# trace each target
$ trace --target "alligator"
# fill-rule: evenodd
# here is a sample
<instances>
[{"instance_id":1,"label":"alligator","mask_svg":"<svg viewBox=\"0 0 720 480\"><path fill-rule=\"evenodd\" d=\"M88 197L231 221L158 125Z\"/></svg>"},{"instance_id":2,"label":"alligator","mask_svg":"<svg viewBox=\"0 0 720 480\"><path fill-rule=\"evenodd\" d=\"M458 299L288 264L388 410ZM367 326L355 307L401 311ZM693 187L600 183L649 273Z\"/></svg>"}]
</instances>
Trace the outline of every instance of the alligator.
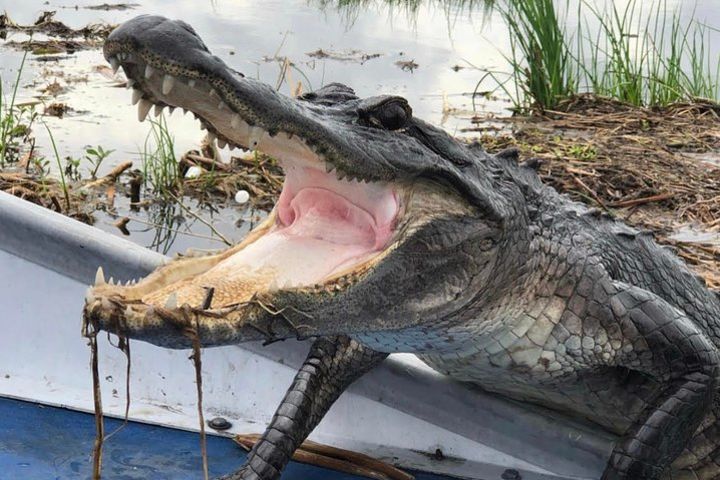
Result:
<instances>
[{"instance_id":1,"label":"alligator","mask_svg":"<svg viewBox=\"0 0 720 480\"><path fill-rule=\"evenodd\" d=\"M532 161L520 162L516 150L489 156L479 145L462 143L440 129L414 117L407 101L399 96L358 97L350 87L334 83L293 99L231 68L210 52L190 25L158 16L140 16L119 26L104 43L104 56L115 69L123 68L142 122L152 107L190 110L220 145L256 149L275 158L285 173L284 185L272 213L240 243L216 254L175 258L135 284L116 285L99 272L85 299L84 320L91 327L173 349L191 348L196 341L204 347L295 338L314 340L309 354L259 442L241 469L225 479L277 479L299 445L348 386L394 352L413 353L438 372L511 399L537 404L588 420L618 437L601 479L720 479L720 407L715 394L720 374L720 300L671 250L655 243L651 235L633 228L607 214L575 202L541 182Z\"/></svg>"}]
</instances>

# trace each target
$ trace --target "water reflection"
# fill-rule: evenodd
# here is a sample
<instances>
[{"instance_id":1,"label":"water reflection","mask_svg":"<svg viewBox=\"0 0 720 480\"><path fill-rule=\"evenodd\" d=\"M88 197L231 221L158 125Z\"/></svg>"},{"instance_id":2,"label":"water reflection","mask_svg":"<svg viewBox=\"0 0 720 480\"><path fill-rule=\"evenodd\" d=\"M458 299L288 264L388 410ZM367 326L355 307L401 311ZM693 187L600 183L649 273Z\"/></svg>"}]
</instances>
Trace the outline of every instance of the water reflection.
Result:
<instances>
[{"instance_id":1,"label":"water reflection","mask_svg":"<svg viewBox=\"0 0 720 480\"><path fill-rule=\"evenodd\" d=\"M315 6L322 11L332 9L340 13L348 27L352 27L358 18L374 11L385 17L390 21L400 16L411 24L417 25L416 20L423 10L432 9L441 11L445 14L449 37L452 37L452 27L460 20L479 14L482 20L486 19L488 15L496 4L496 0L309 0L309 4Z\"/></svg>"}]
</instances>

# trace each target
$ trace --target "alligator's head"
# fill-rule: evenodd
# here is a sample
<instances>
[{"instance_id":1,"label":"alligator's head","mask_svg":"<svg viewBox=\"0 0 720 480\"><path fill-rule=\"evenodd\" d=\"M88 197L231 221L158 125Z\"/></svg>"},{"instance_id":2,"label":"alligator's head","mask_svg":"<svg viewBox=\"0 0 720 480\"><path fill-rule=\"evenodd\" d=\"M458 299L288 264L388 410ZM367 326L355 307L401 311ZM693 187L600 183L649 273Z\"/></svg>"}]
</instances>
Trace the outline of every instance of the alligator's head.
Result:
<instances>
[{"instance_id":1,"label":"alligator's head","mask_svg":"<svg viewBox=\"0 0 720 480\"><path fill-rule=\"evenodd\" d=\"M370 336L382 343L382 332L406 330L443 319L459 309L493 279L493 266L508 210L497 175L489 174L488 155L465 147L440 130L414 117L406 99L390 96L358 99L350 88L335 83L295 99L281 95L271 87L235 71L211 54L190 25L156 16L140 16L120 26L107 39L103 54L114 67L122 66L132 86L141 121L152 106L179 107L193 112L221 143L261 150L277 159L285 172L284 187L272 213L243 242L217 255L175 259L132 287L105 284L101 278L88 295L84 317L101 328L169 347L188 347L191 341L181 333L196 325L205 347L251 340L340 333Z\"/></svg>"}]
</instances>

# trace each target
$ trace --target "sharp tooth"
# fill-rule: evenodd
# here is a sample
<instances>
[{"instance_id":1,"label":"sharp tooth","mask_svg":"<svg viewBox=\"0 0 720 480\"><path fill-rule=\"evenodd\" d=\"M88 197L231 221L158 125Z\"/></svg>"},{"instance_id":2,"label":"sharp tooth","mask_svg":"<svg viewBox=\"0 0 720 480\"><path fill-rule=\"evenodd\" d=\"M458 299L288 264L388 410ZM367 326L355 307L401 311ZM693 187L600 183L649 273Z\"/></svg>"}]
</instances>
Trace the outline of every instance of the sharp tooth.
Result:
<instances>
[{"instance_id":1,"label":"sharp tooth","mask_svg":"<svg viewBox=\"0 0 720 480\"><path fill-rule=\"evenodd\" d=\"M231 126L234 128L238 128L240 125L241 119L239 115L235 114L234 114L231 119Z\"/></svg>"},{"instance_id":2,"label":"sharp tooth","mask_svg":"<svg viewBox=\"0 0 720 480\"><path fill-rule=\"evenodd\" d=\"M326 170L327 173L331 173L334 169L334 167L331 163L327 162L326 162L325 166Z\"/></svg>"},{"instance_id":3,"label":"sharp tooth","mask_svg":"<svg viewBox=\"0 0 720 480\"><path fill-rule=\"evenodd\" d=\"M105 282L104 273L102 267L98 267L98 270L96 271L95 282L95 286L98 286L103 285L107 282Z\"/></svg>"},{"instance_id":4,"label":"sharp tooth","mask_svg":"<svg viewBox=\"0 0 720 480\"><path fill-rule=\"evenodd\" d=\"M195 79L191 79L188 81L188 85L190 88L194 88L196 83L196 81Z\"/></svg>"},{"instance_id":5,"label":"sharp tooth","mask_svg":"<svg viewBox=\"0 0 720 480\"><path fill-rule=\"evenodd\" d=\"M177 307L177 296L176 292L172 292L168 297L165 304L165 308L168 309L176 309Z\"/></svg>"},{"instance_id":6,"label":"sharp tooth","mask_svg":"<svg viewBox=\"0 0 720 480\"><path fill-rule=\"evenodd\" d=\"M127 81L126 86L127 89L131 89L134 85L136 83L135 80L129 78Z\"/></svg>"},{"instance_id":7,"label":"sharp tooth","mask_svg":"<svg viewBox=\"0 0 720 480\"><path fill-rule=\"evenodd\" d=\"M227 146L227 142L225 140L218 138L217 143L218 147L220 148L224 148Z\"/></svg>"},{"instance_id":8,"label":"sharp tooth","mask_svg":"<svg viewBox=\"0 0 720 480\"><path fill-rule=\"evenodd\" d=\"M123 61L126 59L127 54L123 52L121 52L117 54L117 56L118 60L122 62Z\"/></svg>"},{"instance_id":9,"label":"sharp tooth","mask_svg":"<svg viewBox=\"0 0 720 480\"><path fill-rule=\"evenodd\" d=\"M110 57L108 60L112 68L114 74L116 74L119 68L120 64L120 63L117 58Z\"/></svg>"},{"instance_id":10,"label":"sharp tooth","mask_svg":"<svg viewBox=\"0 0 720 480\"><path fill-rule=\"evenodd\" d=\"M112 286L116 285L115 284L113 277L110 277L108 281L108 284Z\"/></svg>"},{"instance_id":11,"label":"sharp tooth","mask_svg":"<svg viewBox=\"0 0 720 480\"><path fill-rule=\"evenodd\" d=\"M271 292L279 290L278 282L276 277L274 277L271 282L268 286L267 289Z\"/></svg>"},{"instance_id":12,"label":"sharp tooth","mask_svg":"<svg viewBox=\"0 0 720 480\"><path fill-rule=\"evenodd\" d=\"M85 302L89 304L90 303L94 300L94 296L92 293L92 287L88 287L88 288L86 291L85 298Z\"/></svg>"},{"instance_id":13,"label":"sharp tooth","mask_svg":"<svg viewBox=\"0 0 720 480\"><path fill-rule=\"evenodd\" d=\"M154 106L154 116L157 117L161 115L163 110L163 106L159 104L158 104Z\"/></svg>"},{"instance_id":14,"label":"sharp tooth","mask_svg":"<svg viewBox=\"0 0 720 480\"><path fill-rule=\"evenodd\" d=\"M127 318L131 316L133 312L129 305L125 307L125 318Z\"/></svg>"},{"instance_id":15,"label":"sharp tooth","mask_svg":"<svg viewBox=\"0 0 720 480\"><path fill-rule=\"evenodd\" d=\"M145 78L149 78L153 75L154 71L153 67L152 67L148 64L145 69L145 73L144 71Z\"/></svg>"},{"instance_id":16,"label":"sharp tooth","mask_svg":"<svg viewBox=\"0 0 720 480\"><path fill-rule=\"evenodd\" d=\"M149 101L142 99L138 104L138 121L143 122L146 118L153 104Z\"/></svg>"},{"instance_id":17,"label":"sharp tooth","mask_svg":"<svg viewBox=\"0 0 720 480\"><path fill-rule=\"evenodd\" d=\"M162 88L162 93L165 95L169 94L173 87L175 83L175 77L166 74L163 79Z\"/></svg>"},{"instance_id":18,"label":"sharp tooth","mask_svg":"<svg viewBox=\"0 0 720 480\"><path fill-rule=\"evenodd\" d=\"M134 89L132 95L132 105L136 105L142 98L143 97L143 93L142 91L138 89Z\"/></svg>"}]
</instances>

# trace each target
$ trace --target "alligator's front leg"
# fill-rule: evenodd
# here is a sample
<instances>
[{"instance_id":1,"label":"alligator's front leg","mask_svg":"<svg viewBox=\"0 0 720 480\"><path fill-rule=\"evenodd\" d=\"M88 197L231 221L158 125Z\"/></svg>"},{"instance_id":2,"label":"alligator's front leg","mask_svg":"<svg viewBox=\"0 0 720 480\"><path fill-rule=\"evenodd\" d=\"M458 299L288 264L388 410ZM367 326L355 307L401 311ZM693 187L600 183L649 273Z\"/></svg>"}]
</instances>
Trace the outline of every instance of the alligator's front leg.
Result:
<instances>
[{"instance_id":1,"label":"alligator's front leg","mask_svg":"<svg viewBox=\"0 0 720 480\"><path fill-rule=\"evenodd\" d=\"M256 444L249 454L245 464L238 472L222 478L226 480L271 480L280 478L281 472L292 457L293 453L320 421L332 405L346 388L356 380L381 362L387 355L369 349L347 337L319 338L312 346L308 356L298 373L262 437Z\"/></svg>"},{"instance_id":2,"label":"alligator's front leg","mask_svg":"<svg viewBox=\"0 0 720 480\"><path fill-rule=\"evenodd\" d=\"M642 413L617 444L601 480L658 480L688 443L711 406L720 374L718 350L704 333L681 312L650 292L618 282L610 284L596 285L595 301L609 300L609 307L602 316L600 303L594 303L589 312L613 320L609 323L600 321L608 328L614 326L622 332L624 348L616 354L614 365L641 372L658 380L663 386L659 392L648 399Z\"/></svg>"}]
</instances>

